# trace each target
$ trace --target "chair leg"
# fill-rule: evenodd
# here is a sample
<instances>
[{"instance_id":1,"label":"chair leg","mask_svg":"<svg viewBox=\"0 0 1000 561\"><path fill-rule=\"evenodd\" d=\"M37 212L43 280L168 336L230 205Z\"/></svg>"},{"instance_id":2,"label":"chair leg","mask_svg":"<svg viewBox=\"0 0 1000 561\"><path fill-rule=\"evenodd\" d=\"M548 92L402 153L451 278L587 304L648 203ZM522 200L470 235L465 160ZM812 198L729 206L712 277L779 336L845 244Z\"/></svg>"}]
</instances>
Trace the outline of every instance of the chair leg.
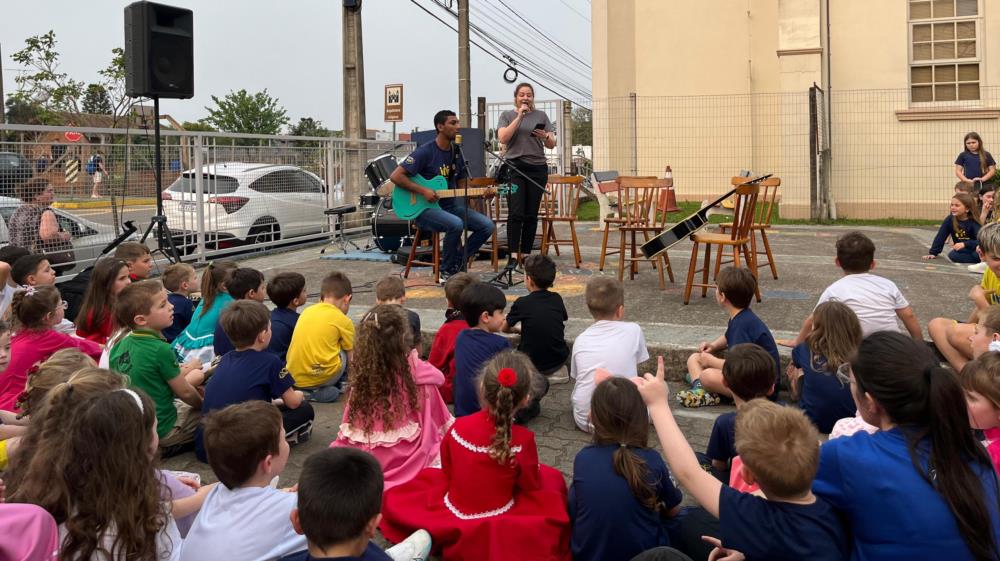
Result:
<instances>
[{"instance_id":1,"label":"chair leg","mask_svg":"<svg viewBox=\"0 0 1000 561\"><path fill-rule=\"evenodd\" d=\"M689 264L684 296L684 303L686 306L689 302L692 290L695 273L697 268L698 256L698 243L694 242L692 245L692 252Z\"/></svg>"},{"instance_id":2,"label":"chair leg","mask_svg":"<svg viewBox=\"0 0 1000 561\"><path fill-rule=\"evenodd\" d=\"M716 256L715 265L713 273L713 280L717 280L721 268L724 249L721 245L718 249Z\"/></svg>"},{"instance_id":3,"label":"chair leg","mask_svg":"<svg viewBox=\"0 0 1000 561\"><path fill-rule=\"evenodd\" d=\"M439 233L435 232L431 236L432 250L432 270L435 282L437 282L440 278L440 238Z\"/></svg>"},{"instance_id":4,"label":"chair leg","mask_svg":"<svg viewBox=\"0 0 1000 561\"><path fill-rule=\"evenodd\" d=\"M602 243L600 256L599 261L599 271L603 271L605 264L606 255L608 239L609 238L610 224L605 221Z\"/></svg>"},{"instance_id":5,"label":"chair leg","mask_svg":"<svg viewBox=\"0 0 1000 561\"><path fill-rule=\"evenodd\" d=\"M542 222L542 239L540 249L540 253L544 255L548 255L548 249L549 233L550 223L544 219Z\"/></svg>"},{"instance_id":6,"label":"chair leg","mask_svg":"<svg viewBox=\"0 0 1000 561\"><path fill-rule=\"evenodd\" d=\"M674 274L672 270L672 265L669 256L665 251L662 255L664 266L666 268L670 282L673 283L675 282Z\"/></svg>"},{"instance_id":7,"label":"chair leg","mask_svg":"<svg viewBox=\"0 0 1000 561\"><path fill-rule=\"evenodd\" d=\"M408 278L409 273L411 269L416 253L416 252L420 239L421 230L417 229L413 238L410 252L409 253L403 277Z\"/></svg>"},{"instance_id":8,"label":"chair leg","mask_svg":"<svg viewBox=\"0 0 1000 561\"><path fill-rule=\"evenodd\" d=\"M624 277L624 269L626 256L625 251L626 234L623 230L619 230L619 235L620 239L619 248L618 279L620 281L622 281Z\"/></svg>"},{"instance_id":9,"label":"chair leg","mask_svg":"<svg viewBox=\"0 0 1000 561\"><path fill-rule=\"evenodd\" d=\"M659 256L651 261L656 269L658 274L660 290L665 290L666 288L664 273L663 272L664 266L657 266L657 261L659 260Z\"/></svg>"},{"instance_id":10,"label":"chair leg","mask_svg":"<svg viewBox=\"0 0 1000 561\"><path fill-rule=\"evenodd\" d=\"M498 237L497 228L495 227L493 232L491 236L491 265L494 271L494 272L498 272L499 255L498 252Z\"/></svg>"},{"instance_id":11,"label":"chair leg","mask_svg":"<svg viewBox=\"0 0 1000 561\"><path fill-rule=\"evenodd\" d=\"M638 272L638 262L636 259L636 232L632 231L630 234L629 265L629 270L630 280L633 280Z\"/></svg>"},{"instance_id":12,"label":"chair leg","mask_svg":"<svg viewBox=\"0 0 1000 561\"><path fill-rule=\"evenodd\" d=\"M778 279L778 275L772 251L770 247L768 238L766 234L766 230L762 229L760 232L763 246L768 259L768 263L772 273L774 279L777 280Z\"/></svg>"},{"instance_id":13,"label":"chair leg","mask_svg":"<svg viewBox=\"0 0 1000 561\"><path fill-rule=\"evenodd\" d=\"M551 223L549 230L549 238L557 256L560 256L560 249L557 237L555 233L555 229L554 228L555 224Z\"/></svg>"},{"instance_id":14,"label":"chair leg","mask_svg":"<svg viewBox=\"0 0 1000 561\"><path fill-rule=\"evenodd\" d=\"M755 294L756 300L759 304L762 300L760 289L759 274L758 268L756 264L756 256L744 246L745 254L749 264L749 268L756 281L755 286Z\"/></svg>"},{"instance_id":15,"label":"chair leg","mask_svg":"<svg viewBox=\"0 0 1000 561\"><path fill-rule=\"evenodd\" d=\"M574 256L577 270L581 267L582 262L582 258L580 250L578 236L575 227L575 221L571 220L569 223L571 233L571 237L574 251Z\"/></svg>"},{"instance_id":16,"label":"chair leg","mask_svg":"<svg viewBox=\"0 0 1000 561\"><path fill-rule=\"evenodd\" d=\"M711 244L707 243L705 245L705 253L702 280L702 298L706 298L709 284L709 273L711 265Z\"/></svg>"}]
</instances>

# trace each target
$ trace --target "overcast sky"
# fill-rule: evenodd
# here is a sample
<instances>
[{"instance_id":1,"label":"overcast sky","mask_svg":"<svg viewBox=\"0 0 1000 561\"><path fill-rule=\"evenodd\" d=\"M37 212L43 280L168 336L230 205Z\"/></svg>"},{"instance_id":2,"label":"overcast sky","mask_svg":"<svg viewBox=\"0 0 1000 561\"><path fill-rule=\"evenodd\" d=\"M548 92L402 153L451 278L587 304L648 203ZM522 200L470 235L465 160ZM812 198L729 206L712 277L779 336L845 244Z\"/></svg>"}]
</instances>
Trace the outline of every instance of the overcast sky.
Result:
<instances>
[{"instance_id":1,"label":"overcast sky","mask_svg":"<svg viewBox=\"0 0 1000 561\"><path fill-rule=\"evenodd\" d=\"M293 124L301 117L314 117L333 130L343 128L341 0L160 0L164 3L190 8L194 11L195 41L195 98L187 100L162 100L160 109L180 121L203 118L212 96L243 88L251 92L266 89L286 108ZM391 125L383 122L383 86L390 83L404 83L404 121L397 130L430 129L433 113L442 107L458 111L457 35L407 0L364 0L362 14L368 128L390 130ZM8 94L16 89L17 66L9 56L22 48L27 37L55 30L63 71L83 82L97 82L97 71L109 63L112 48L123 45L123 10L129 0L35 0L28 2L3 2L0 32L4 89ZM590 0L504 0L506 4L529 19L535 26L589 64L591 60L590 37ZM472 47L472 110L479 95L491 102L512 100L512 86L501 79L506 66ZM471 11L501 22L496 10L505 10L498 0L470 0ZM545 45L541 37L526 38L527 33L506 36L515 48L537 53ZM451 23L447 14L433 6L433 0L415 0ZM556 97L536 82L536 94L540 99ZM560 53L558 58L588 72L581 64ZM589 90L589 77L576 80ZM559 52L549 44L543 51ZM457 6L457 0L440 0Z\"/></svg>"}]
</instances>

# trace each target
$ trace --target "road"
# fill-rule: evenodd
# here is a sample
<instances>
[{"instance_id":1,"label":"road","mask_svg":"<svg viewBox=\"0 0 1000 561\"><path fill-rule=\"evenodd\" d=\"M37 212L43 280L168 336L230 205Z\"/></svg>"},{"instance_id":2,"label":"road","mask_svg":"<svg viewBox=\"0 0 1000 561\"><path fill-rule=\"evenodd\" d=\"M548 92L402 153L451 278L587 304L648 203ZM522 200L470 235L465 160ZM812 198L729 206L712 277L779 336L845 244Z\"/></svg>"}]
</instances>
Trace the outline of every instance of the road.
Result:
<instances>
[{"instance_id":1,"label":"road","mask_svg":"<svg viewBox=\"0 0 1000 561\"><path fill-rule=\"evenodd\" d=\"M155 205L142 205L140 206L129 206L119 210L120 216L120 221L128 220L132 220L137 228L141 231L148 225L150 219L155 213ZM100 224L113 225L113 216L110 208L99 208L95 209L65 209L65 212L75 215Z\"/></svg>"}]
</instances>

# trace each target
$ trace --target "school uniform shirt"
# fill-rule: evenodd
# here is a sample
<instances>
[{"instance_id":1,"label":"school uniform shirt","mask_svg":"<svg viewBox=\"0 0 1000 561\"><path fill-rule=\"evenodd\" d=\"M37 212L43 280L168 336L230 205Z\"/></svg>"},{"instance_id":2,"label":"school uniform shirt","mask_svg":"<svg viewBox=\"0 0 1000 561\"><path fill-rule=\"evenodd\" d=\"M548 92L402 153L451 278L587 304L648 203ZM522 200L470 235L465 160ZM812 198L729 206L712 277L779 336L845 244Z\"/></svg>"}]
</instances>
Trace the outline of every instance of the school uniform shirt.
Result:
<instances>
[{"instance_id":1,"label":"school uniform shirt","mask_svg":"<svg viewBox=\"0 0 1000 561\"><path fill-rule=\"evenodd\" d=\"M168 342L172 342L187 326L191 321L194 310L194 303L186 296L182 294L169 292L168 295L168 300L173 306L173 321L172 325L162 331L163 336Z\"/></svg>"},{"instance_id":2,"label":"school uniform shirt","mask_svg":"<svg viewBox=\"0 0 1000 561\"><path fill-rule=\"evenodd\" d=\"M613 456L619 448L618 444L585 446L575 457L572 483L569 493L569 506L573 525L571 543L574 561L628 561L643 551L660 546L670 546L670 541L658 513L641 504L624 478L614 471ZM646 463L648 482L654 486L658 497L668 511L682 501L682 494L672 483L668 469L661 456L655 450L630 448Z\"/></svg>"},{"instance_id":3,"label":"school uniform shirt","mask_svg":"<svg viewBox=\"0 0 1000 561\"><path fill-rule=\"evenodd\" d=\"M737 455L735 444L735 432L736 412L729 412L719 415L715 420L707 447L706 454L710 459L719 461L728 462Z\"/></svg>"},{"instance_id":4,"label":"school uniform shirt","mask_svg":"<svg viewBox=\"0 0 1000 561\"><path fill-rule=\"evenodd\" d=\"M231 489L220 483L208 493L191 529L185 539L180 561L217 561L230 559L244 561L269 561L307 549L306 537L295 532L288 517L297 504L297 494L282 491L269 487L250 487Z\"/></svg>"},{"instance_id":5,"label":"school uniform shirt","mask_svg":"<svg viewBox=\"0 0 1000 561\"><path fill-rule=\"evenodd\" d=\"M590 432L589 414L591 398L596 386L594 379L596 368L605 368L614 375L629 378L638 376L637 365L649 358L648 352L642 329L637 323L612 320L598 320L577 337L573 345L570 372L570 376L575 382L571 398L575 423L582 430Z\"/></svg>"},{"instance_id":6,"label":"school uniform shirt","mask_svg":"<svg viewBox=\"0 0 1000 561\"><path fill-rule=\"evenodd\" d=\"M301 314L296 324L287 354L287 368L294 378L298 387L314 388L327 382L342 369L340 352L353 350L355 331L353 323L340 309L330 303L320 302L305 309Z\"/></svg>"},{"instance_id":7,"label":"school uniform shirt","mask_svg":"<svg viewBox=\"0 0 1000 561\"><path fill-rule=\"evenodd\" d=\"M449 149L443 150L437 146L436 140L422 145L399 163L409 177L419 175L426 179L431 179L436 176L441 175L447 180L448 188L456 189L456 180L468 177L468 167L459 152Z\"/></svg>"},{"instance_id":8,"label":"school uniform shirt","mask_svg":"<svg viewBox=\"0 0 1000 561\"><path fill-rule=\"evenodd\" d=\"M369 542L365 550L361 556L320 557L313 557L306 551L300 552L280 559L279 561L392 561L392 559L380 548L373 542Z\"/></svg>"},{"instance_id":9,"label":"school uniform shirt","mask_svg":"<svg viewBox=\"0 0 1000 561\"><path fill-rule=\"evenodd\" d=\"M798 405L816 426L821 433L828 434L839 419L855 416L856 406L849 386L841 383L835 373L827 371L827 360L822 356L814 355L809 348L808 343L803 342L795 347L792 352L792 364L803 371L799 386L799 401Z\"/></svg>"},{"instance_id":10,"label":"school uniform shirt","mask_svg":"<svg viewBox=\"0 0 1000 561\"><path fill-rule=\"evenodd\" d=\"M446 403L453 403L454 395L455 361L454 357L455 347L458 335L469 328L468 324L457 310L449 310L445 322L436 333L428 357L428 361L442 372L445 378L444 384L440 388L440 392Z\"/></svg>"},{"instance_id":11,"label":"school uniform shirt","mask_svg":"<svg viewBox=\"0 0 1000 561\"><path fill-rule=\"evenodd\" d=\"M293 309L285 308L275 308L270 312L272 337L268 347L268 351L278 356L284 363L295 327L299 318L299 314Z\"/></svg>"},{"instance_id":12,"label":"school uniform shirt","mask_svg":"<svg viewBox=\"0 0 1000 561\"><path fill-rule=\"evenodd\" d=\"M161 561L180 561L183 541L173 516L168 515L164 526L159 529L155 538L156 560ZM99 546L108 551L112 551L117 534L116 526L111 526L101 537ZM110 557L100 552L94 552L87 561L129 561L124 557ZM64 523L58 526L60 545L64 541L68 533Z\"/></svg>"},{"instance_id":13,"label":"school uniform shirt","mask_svg":"<svg viewBox=\"0 0 1000 561\"><path fill-rule=\"evenodd\" d=\"M954 163L963 167L965 177L970 180L985 175L986 171L982 169L979 153L973 153L966 150L959 154ZM996 164L992 156L987 151L982 154L985 158L987 171L990 166L995 166Z\"/></svg>"},{"instance_id":14,"label":"school uniform shirt","mask_svg":"<svg viewBox=\"0 0 1000 561\"><path fill-rule=\"evenodd\" d=\"M818 300L817 305L829 301L838 301L846 305L854 311L858 318L865 338L873 332L884 331L903 332L897 322L896 311L909 307L909 303L892 280L869 273L857 273L847 274L827 287Z\"/></svg>"},{"instance_id":15,"label":"school uniform shirt","mask_svg":"<svg viewBox=\"0 0 1000 561\"><path fill-rule=\"evenodd\" d=\"M175 395L168 382L180 374L177 352L166 341L159 332L147 329L135 329L113 347L109 356L109 368L128 377L130 387L140 389L147 393L155 404L158 436L162 438L172 430L177 421L177 411L174 403Z\"/></svg>"},{"instance_id":16,"label":"school uniform shirt","mask_svg":"<svg viewBox=\"0 0 1000 561\"><path fill-rule=\"evenodd\" d=\"M19 411L14 407L18 397L25 389L29 370L36 364L45 361L58 350L66 348L75 348L86 354L96 361L101 357L101 347L94 342L69 336L51 329L42 330L22 330L12 335L10 341L11 348L10 359L6 369L0 372L0 410Z\"/></svg>"},{"instance_id":17,"label":"school uniform shirt","mask_svg":"<svg viewBox=\"0 0 1000 561\"><path fill-rule=\"evenodd\" d=\"M564 329L568 316L563 300L558 293L547 290L538 290L515 300L506 318L507 324L512 327L521 323L521 337L518 350L528 355L537 370L547 372L564 365L569 355L569 349L566 344Z\"/></svg>"},{"instance_id":18,"label":"school uniform shirt","mask_svg":"<svg viewBox=\"0 0 1000 561\"><path fill-rule=\"evenodd\" d=\"M980 285L983 290L987 295L986 298L990 305L1000 303L1000 280L992 270L988 268L983 274Z\"/></svg>"},{"instance_id":19,"label":"school uniform shirt","mask_svg":"<svg viewBox=\"0 0 1000 561\"><path fill-rule=\"evenodd\" d=\"M222 327L221 320L215 325L213 340L213 346L215 357L222 356L235 349L229 338Z\"/></svg>"},{"instance_id":20,"label":"school uniform shirt","mask_svg":"<svg viewBox=\"0 0 1000 561\"><path fill-rule=\"evenodd\" d=\"M971 561L973 557L961 536L954 516L944 499L913 466L905 434L898 427L870 434L863 432L829 441L821 445L819 469L813 484L814 493L832 504L846 519L853 543L850 559L857 561L910 561L916 559L959 561ZM982 485L983 499L990 513L991 527L979 530L992 532L995 540L1000 544L1000 517L996 476L990 466L977 464L972 467ZM919 466L925 474L928 468L929 443L925 441L918 445Z\"/></svg>"},{"instance_id":21,"label":"school uniform shirt","mask_svg":"<svg viewBox=\"0 0 1000 561\"><path fill-rule=\"evenodd\" d=\"M496 354L510 348L510 343L506 338L484 330L474 328L461 331L456 340L455 353L454 414L456 418L475 413L480 410L478 391L475 381L482 366Z\"/></svg>"},{"instance_id":22,"label":"school uniform shirt","mask_svg":"<svg viewBox=\"0 0 1000 561\"><path fill-rule=\"evenodd\" d=\"M775 364L775 389L769 397L772 401L776 398L778 385L780 381L781 361L775 341L769 329L750 308L745 308L729 319L725 336L728 348L731 348L737 344L752 343L761 347L770 354Z\"/></svg>"},{"instance_id":23,"label":"school uniform shirt","mask_svg":"<svg viewBox=\"0 0 1000 561\"><path fill-rule=\"evenodd\" d=\"M255 400L268 402L281 397L283 393L294 385L295 381L284 367L284 363L272 353L250 349L239 351L233 351L224 355L206 385L201 415L206 415L212 411L224 408L229 405ZM195 435L196 456L202 461L206 461L203 439L203 428L199 423Z\"/></svg>"},{"instance_id":24,"label":"school uniform shirt","mask_svg":"<svg viewBox=\"0 0 1000 561\"><path fill-rule=\"evenodd\" d=\"M742 493L727 486L721 486L719 498L719 522L723 546L743 553L748 561L847 561L849 553L848 534L834 508L823 499L817 497L814 503L806 505L772 501L750 494Z\"/></svg>"},{"instance_id":25,"label":"school uniform shirt","mask_svg":"<svg viewBox=\"0 0 1000 561\"><path fill-rule=\"evenodd\" d=\"M950 237L955 243L963 243L962 252L974 252L978 245L978 241L977 237L981 226L977 221L971 218L963 220L955 220L949 215L942 223L936 235L928 252L931 255L939 255L943 250L945 241ZM957 228L954 226L957 221Z\"/></svg>"}]
</instances>

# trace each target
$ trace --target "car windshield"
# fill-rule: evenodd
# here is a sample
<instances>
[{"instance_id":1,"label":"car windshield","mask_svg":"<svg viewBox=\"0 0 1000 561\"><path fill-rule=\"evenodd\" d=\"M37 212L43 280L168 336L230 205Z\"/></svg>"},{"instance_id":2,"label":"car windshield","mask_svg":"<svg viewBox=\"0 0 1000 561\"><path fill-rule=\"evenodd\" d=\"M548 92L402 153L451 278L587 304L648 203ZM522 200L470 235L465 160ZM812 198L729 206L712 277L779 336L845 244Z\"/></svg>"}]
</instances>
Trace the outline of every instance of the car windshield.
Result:
<instances>
[{"instance_id":1,"label":"car windshield","mask_svg":"<svg viewBox=\"0 0 1000 561\"><path fill-rule=\"evenodd\" d=\"M203 188L206 193L224 194L229 194L235 192L238 186L238 181L233 177L208 174L203 174L204 183ZM167 189L172 192L196 193L195 184L196 174L184 173Z\"/></svg>"}]
</instances>

